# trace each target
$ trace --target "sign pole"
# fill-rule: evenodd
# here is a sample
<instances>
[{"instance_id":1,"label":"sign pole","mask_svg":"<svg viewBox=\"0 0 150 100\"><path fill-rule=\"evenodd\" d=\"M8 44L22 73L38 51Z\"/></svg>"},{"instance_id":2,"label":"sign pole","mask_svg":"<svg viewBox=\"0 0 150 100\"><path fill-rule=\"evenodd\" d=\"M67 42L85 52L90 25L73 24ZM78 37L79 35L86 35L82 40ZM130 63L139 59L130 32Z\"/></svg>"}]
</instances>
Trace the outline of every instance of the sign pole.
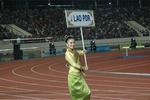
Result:
<instances>
[{"instance_id":1,"label":"sign pole","mask_svg":"<svg viewBox=\"0 0 150 100\"><path fill-rule=\"evenodd\" d=\"M84 39L83 38L83 34L82 27L80 27L81 35L82 40L83 50L85 50ZM85 66L88 67L87 64L86 54L84 54Z\"/></svg>"}]
</instances>

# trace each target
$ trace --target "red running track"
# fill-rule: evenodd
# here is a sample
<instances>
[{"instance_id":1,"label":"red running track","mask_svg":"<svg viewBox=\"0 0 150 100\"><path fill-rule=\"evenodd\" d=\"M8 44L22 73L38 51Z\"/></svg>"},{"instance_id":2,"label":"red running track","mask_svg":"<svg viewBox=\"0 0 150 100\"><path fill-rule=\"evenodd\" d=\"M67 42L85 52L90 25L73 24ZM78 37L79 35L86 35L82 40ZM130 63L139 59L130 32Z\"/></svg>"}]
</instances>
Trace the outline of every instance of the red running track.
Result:
<instances>
[{"instance_id":1,"label":"red running track","mask_svg":"<svg viewBox=\"0 0 150 100\"><path fill-rule=\"evenodd\" d=\"M150 100L150 49L141 49L139 50L130 50L129 52L130 58L123 58L125 51L115 52L98 53L92 54L87 54L87 59L90 70L86 72L87 76L85 78L92 92L91 100ZM68 70L65 66L66 62L63 55L58 57L41 58L37 58L25 60L21 60L5 62L0 62L0 100L70 100L67 84L67 78ZM83 62L84 64L84 59Z\"/></svg>"}]
</instances>

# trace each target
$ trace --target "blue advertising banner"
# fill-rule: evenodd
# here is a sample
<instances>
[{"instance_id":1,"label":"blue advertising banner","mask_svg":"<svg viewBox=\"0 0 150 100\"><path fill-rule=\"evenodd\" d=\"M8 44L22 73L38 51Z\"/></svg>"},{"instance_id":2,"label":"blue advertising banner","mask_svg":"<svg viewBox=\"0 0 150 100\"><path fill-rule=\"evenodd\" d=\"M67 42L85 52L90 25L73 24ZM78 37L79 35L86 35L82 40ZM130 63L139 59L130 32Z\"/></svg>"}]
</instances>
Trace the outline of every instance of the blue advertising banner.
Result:
<instances>
[{"instance_id":1,"label":"blue advertising banner","mask_svg":"<svg viewBox=\"0 0 150 100\"><path fill-rule=\"evenodd\" d=\"M105 45L103 46L96 46L96 52L109 52L110 50L109 46ZM86 50L90 52L91 50L91 48L90 47L86 47Z\"/></svg>"},{"instance_id":2,"label":"blue advertising banner","mask_svg":"<svg viewBox=\"0 0 150 100\"><path fill-rule=\"evenodd\" d=\"M96 49L97 52L106 52L110 51L110 50L109 46L105 45L103 46L97 46Z\"/></svg>"}]
</instances>

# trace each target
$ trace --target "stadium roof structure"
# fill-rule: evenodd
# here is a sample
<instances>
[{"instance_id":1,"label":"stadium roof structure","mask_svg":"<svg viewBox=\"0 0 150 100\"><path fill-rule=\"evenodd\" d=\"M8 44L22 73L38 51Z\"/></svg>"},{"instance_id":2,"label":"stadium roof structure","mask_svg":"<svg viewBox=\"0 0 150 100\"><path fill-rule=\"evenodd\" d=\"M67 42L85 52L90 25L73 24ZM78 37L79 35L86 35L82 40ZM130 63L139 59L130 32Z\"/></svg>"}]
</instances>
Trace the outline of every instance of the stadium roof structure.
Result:
<instances>
[{"instance_id":1,"label":"stadium roof structure","mask_svg":"<svg viewBox=\"0 0 150 100\"><path fill-rule=\"evenodd\" d=\"M142 7L143 6L149 7L150 5L150 1L148 0L1 0L1 6L3 1L5 7L9 8L14 7L22 7L27 5L30 6L82 6L80 7L89 6L94 6L96 5L100 7L105 6L111 5L115 7L117 6L121 7L136 6L140 6L140 3Z\"/></svg>"}]
</instances>

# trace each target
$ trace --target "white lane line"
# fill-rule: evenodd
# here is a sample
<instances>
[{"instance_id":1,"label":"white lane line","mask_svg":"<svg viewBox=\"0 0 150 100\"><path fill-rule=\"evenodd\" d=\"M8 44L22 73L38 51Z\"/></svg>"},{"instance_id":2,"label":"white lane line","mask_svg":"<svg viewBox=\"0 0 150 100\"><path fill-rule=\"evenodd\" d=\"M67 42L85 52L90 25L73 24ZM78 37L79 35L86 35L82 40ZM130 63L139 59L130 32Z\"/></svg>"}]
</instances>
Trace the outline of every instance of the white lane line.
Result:
<instances>
[{"instance_id":1,"label":"white lane line","mask_svg":"<svg viewBox=\"0 0 150 100\"><path fill-rule=\"evenodd\" d=\"M47 74L35 71L33 70L36 68L40 66L41 65L36 65L38 66L33 66L31 69L32 72L40 75L49 76L57 77L62 78L66 78L64 77L55 75ZM65 62L63 61L62 61L58 63L54 63L49 66L52 66ZM62 72L63 74L67 74L68 73L64 72L60 71L60 72L58 70L59 73ZM52 69L51 71L53 71ZM48 66L48 68L49 68L49 67Z\"/></svg>"},{"instance_id":2,"label":"white lane line","mask_svg":"<svg viewBox=\"0 0 150 100\"><path fill-rule=\"evenodd\" d=\"M146 65L150 65L150 62L146 62L143 64L133 65L126 67L127 66L120 68L108 70L109 71L114 71L118 70L123 69L133 68Z\"/></svg>"},{"instance_id":3,"label":"white lane line","mask_svg":"<svg viewBox=\"0 0 150 100\"><path fill-rule=\"evenodd\" d=\"M19 98L17 97L22 98L31 99L34 100L32 99L36 100L40 100L39 99L43 100L47 100L49 99L39 98L32 97L26 96L16 95L12 94L14 95L8 94L0 93L1 96L5 96L9 97L7 96L15 97ZM11 100L13 100L12 98ZM17 100L19 100L18 98ZM6 100L6 99L5 98L5 100ZM22 99L21 98L21 100L22 100Z\"/></svg>"},{"instance_id":4,"label":"white lane line","mask_svg":"<svg viewBox=\"0 0 150 100\"><path fill-rule=\"evenodd\" d=\"M30 83L17 81L13 80L0 78L0 80L1 80L14 83L23 84L33 86L37 86L50 87L54 87L66 89L68 87L60 86L55 86L50 84L48 85L44 85L37 83ZM59 81L63 83L65 82L61 81ZM48 80L47 79L47 81L48 81Z\"/></svg>"},{"instance_id":5,"label":"white lane line","mask_svg":"<svg viewBox=\"0 0 150 100\"><path fill-rule=\"evenodd\" d=\"M10 89L14 89L12 90L16 89L19 90L20 95L21 93L25 94L26 93L32 93L30 92L34 93L38 92L39 93L40 92L45 93L49 93L61 95L67 95L68 97L69 93L59 92L54 92L50 90L48 91L44 90L40 90L30 89L26 89L13 87L5 86L0 86L1 88ZM20 92L21 90L22 92ZM12 94L12 96L13 96L13 95Z\"/></svg>"},{"instance_id":6,"label":"white lane line","mask_svg":"<svg viewBox=\"0 0 150 100\"><path fill-rule=\"evenodd\" d=\"M117 94L115 95L122 94L135 94L139 95L150 96L150 90L140 89L142 90L110 90L112 89L106 90L101 89L99 90L95 89L91 89L92 92L100 92L104 93L107 92L111 92L109 93L108 94L112 93L110 94ZM144 94L144 92L145 92L145 93Z\"/></svg>"},{"instance_id":7,"label":"white lane line","mask_svg":"<svg viewBox=\"0 0 150 100\"><path fill-rule=\"evenodd\" d=\"M111 74L120 75L124 75L137 76L148 76L149 78L150 74L148 73L135 73L121 72L113 72L99 71L93 70L89 70L89 72L94 72L102 74Z\"/></svg>"},{"instance_id":8,"label":"white lane line","mask_svg":"<svg viewBox=\"0 0 150 100\"><path fill-rule=\"evenodd\" d=\"M96 100L102 99L105 100L135 100L133 99L121 98L119 97L117 98L105 96L101 96L101 94L95 95L94 94L90 96L94 99L92 100L95 100L96 97ZM118 94L118 96L119 96L119 95Z\"/></svg>"},{"instance_id":9,"label":"white lane line","mask_svg":"<svg viewBox=\"0 0 150 100\"><path fill-rule=\"evenodd\" d=\"M19 77L30 79L43 81L52 82L61 82L63 81L56 80L52 80L44 79L33 77L31 77L23 75L17 74L18 73L14 72L22 67L25 67L23 66L19 67L17 67L13 70L12 71L13 74ZM54 75L47 75L53 77L58 77L62 79L63 78L65 78L60 76ZM32 68L31 70L33 71ZM41 63L41 65L42 65L42 64Z\"/></svg>"},{"instance_id":10,"label":"white lane line","mask_svg":"<svg viewBox=\"0 0 150 100\"><path fill-rule=\"evenodd\" d=\"M97 70L109 70L110 68L110 70L114 68L116 68L116 69L121 67L122 69L122 67L125 68L125 66L129 66L132 67L132 65L138 65L142 63L147 63L148 62L149 64L149 61L140 61L142 62L138 62L126 64L125 63L121 65L108 67L108 66L104 68L96 69ZM98 65L103 63L104 62L100 62L95 64L92 64L88 65L92 67L94 65ZM109 62L115 62L111 60L112 61L106 61L105 63L107 64ZM115 60L116 62L121 61L123 60Z\"/></svg>"}]
</instances>

